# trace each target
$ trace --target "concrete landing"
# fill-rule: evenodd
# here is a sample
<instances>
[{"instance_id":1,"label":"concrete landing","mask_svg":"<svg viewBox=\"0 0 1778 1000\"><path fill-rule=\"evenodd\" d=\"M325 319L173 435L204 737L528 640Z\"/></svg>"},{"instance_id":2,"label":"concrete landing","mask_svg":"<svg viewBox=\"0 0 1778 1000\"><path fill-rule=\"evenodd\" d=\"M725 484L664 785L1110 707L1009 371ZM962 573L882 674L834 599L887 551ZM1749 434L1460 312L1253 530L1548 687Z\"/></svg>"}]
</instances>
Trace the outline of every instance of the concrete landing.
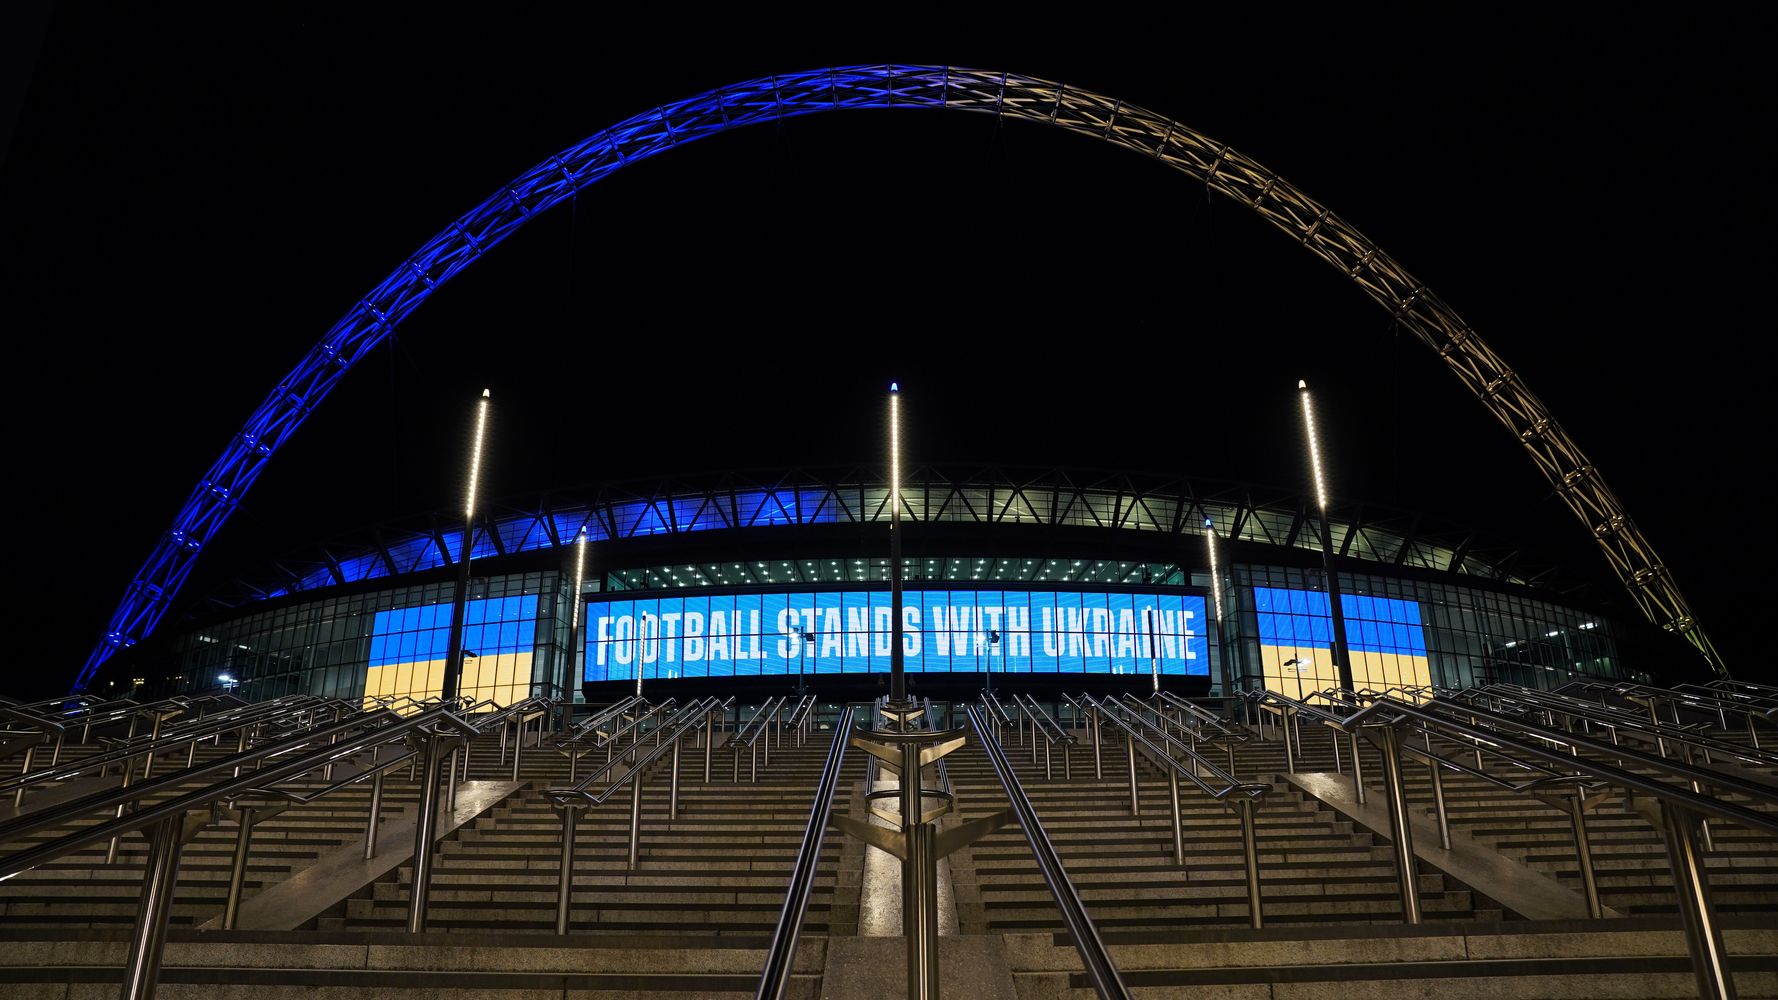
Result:
<instances>
[{"instance_id":1,"label":"concrete landing","mask_svg":"<svg viewBox=\"0 0 1778 1000\"><path fill-rule=\"evenodd\" d=\"M314 865L242 902L236 929L285 931L298 929L346 898L413 859L417 807L411 807L383 820L379 828L377 855L368 861L362 858L363 843L360 838L320 856ZM461 783L456 790L455 809L449 814L439 813L437 828L440 840L482 815L525 786L526 782L478 780ZM223 918L219 915L198 926L199 931L220 930Z\"/></svg>"},{"instance_id":2,"label":"concrete landing","mask_svg":"<svg viewBox=\"0 0 1778 1000\"><path fill-rule=\"evenodd\" d=\"M1544 874L1503 855L1458 829L1450 830L1452 849L1442 849L1436 821L1423 807L1409 807L1415 858L1488 896L1510 910L1529 920L1588 919L1585 897ZM1317 799L1345 817L1387 839L1389 824L1387 807L1379 792L1372 792L1364 805L1355 800L1350 775L1325 772L1282 774L1276 777ZM1609 907L1605 907L1605 917L1623 916Z\"/></svg>"},{"instance_id":3,"label":"concrete landing","mask_svg":"<svg viewBox=\"0 0 1778 1000\"><path fill-rule=\"evenodd\" d=\"M829 937L821 992L824 1000L870 1000L906 996L906 943L903 937ZM1003 936L996 934L982 935L949 935L938 938L941 997L953 1000L1018 1000Z\"/></svg>"}]
</instances>

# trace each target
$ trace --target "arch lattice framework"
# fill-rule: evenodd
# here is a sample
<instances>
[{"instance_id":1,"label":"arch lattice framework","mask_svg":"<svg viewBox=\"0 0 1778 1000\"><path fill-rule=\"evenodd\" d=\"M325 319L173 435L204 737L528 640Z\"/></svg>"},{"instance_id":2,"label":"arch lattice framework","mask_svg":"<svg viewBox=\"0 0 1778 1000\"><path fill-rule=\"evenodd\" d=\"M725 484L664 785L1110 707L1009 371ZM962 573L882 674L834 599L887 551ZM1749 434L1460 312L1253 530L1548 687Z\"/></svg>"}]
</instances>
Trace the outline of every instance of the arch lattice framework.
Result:
<instances>
[{"instance_id":1,"label":"arch lattice framework","mask_svg":"<svg viewBox=\"0 0 1778 1000\"><path fill-rule=\"evenodd\" d=\"M746 125L833 110L895 108L953 109L1051 125L1106 141L1166 164L1254 211L1345 274L1445 361L1451 372L1518 438L1537 467L1591 534L1647 619L1683 635L1726 677L1723 665L1655 551L1586 456L1506 363L1443 301L1348 223L1264 166L1217 141L1152 111L1067 85L1001 72L945 67L874 65L826 69L751 80L653 109L624 120L539 163L440 232L357 303L268 395L196 487L129 587L74 686L86 688L107 658L147 637L163 617L202 551L242 500L269 460L345 375L433 292L527 222L619 168L685 143Z\"/></svg>"}]
</instances>

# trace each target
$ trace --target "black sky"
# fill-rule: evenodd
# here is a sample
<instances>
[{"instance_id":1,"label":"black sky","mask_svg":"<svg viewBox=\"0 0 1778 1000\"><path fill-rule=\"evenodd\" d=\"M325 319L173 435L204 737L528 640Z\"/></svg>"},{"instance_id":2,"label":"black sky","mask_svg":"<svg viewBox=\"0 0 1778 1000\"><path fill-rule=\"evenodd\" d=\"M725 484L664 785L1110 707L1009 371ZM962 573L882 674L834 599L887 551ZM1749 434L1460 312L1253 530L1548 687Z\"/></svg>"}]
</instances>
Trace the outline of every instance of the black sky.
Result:
<instances>
[{"instance_id":1,"label":"black sky","mask_svg":"<svg viewBox=\"0 0 1778 1000\"><path fill-rule=\"evenodd\" d=\"M1593 17L1491 7L1479 14L1292 21L1272 8L1156 19L1147 6L1099 10L1056 28L1013 29L926 5L870 18L822 10L720 19L675 6L644 14L499 4L471 17L277 4L170 13L61 4L48 18L0 178L6 271L0 308L12 353L25 543L14 563L35 668L0 688L52 688L72 677L131 576L196 480L264 394L355 300L445 224L547 155L640 110L747 78L830 65L894 61L1002 68L1100 91L1172 116L1277 170L1369 235L1462 313L1567 425L1663 555L1738 673L1771 677L1755 641L1772 589L1763 470L1773 458L1763 380L1771 332L1773 83L1756 28L1729 12ZM386 349L356 370L277 459L197 570L194 590L333 531L453 502L467 402L486 384L499 402L491 491L507 495L678 471L877 461L883 384L904 381L913 460L1126 468L1294 486L1302 480L1292 387L1306 377L1318 388L1338 495L1425 511L1520 538L1614 595L1604 563L1513 441L1427 351L1332 269L1200 184L1099 142L985 116L862 111L753 127L623 170L509 241L422 307Z\"/></svg>"}]
</instances>

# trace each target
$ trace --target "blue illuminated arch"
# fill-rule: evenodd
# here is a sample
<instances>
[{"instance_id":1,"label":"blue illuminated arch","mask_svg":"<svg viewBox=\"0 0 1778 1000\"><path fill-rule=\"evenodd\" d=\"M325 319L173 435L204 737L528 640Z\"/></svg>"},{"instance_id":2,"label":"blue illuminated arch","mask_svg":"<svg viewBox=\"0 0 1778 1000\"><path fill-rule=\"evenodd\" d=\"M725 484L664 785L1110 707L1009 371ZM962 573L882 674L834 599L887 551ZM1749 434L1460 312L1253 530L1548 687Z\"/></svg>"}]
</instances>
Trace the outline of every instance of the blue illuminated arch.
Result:
<instances>
[{"instance_id":1,"label":"blue illuminated arch","mask_svg":"<svg viewBox=\"0 0 1778 1000\"><path fill-rule=\"evenodd\" d=\"M1720 672L1720 662L1661 563L1590 462L1511 371L1449 307L1349 224L1252 159L1169 118L1112 98L1053 82L1008 73L945 67L880 65L835 68L755 79L642 112L542 161L440 232L359 301L267 396L193 491L136 575L74 685L84 690L107 658L153 633L202 551L234 511L272 457L352 366L375 347L430 294L531 219L620 168L682 144L742 126L831 110L886 108L955 109L1051 125L1119 145L1167 164L1253 210L1341 270L1440 355L1464 384L1513 432L1576 515L1587 525L1646 617L1692 640Z\"/></svg>"}]
</instances>

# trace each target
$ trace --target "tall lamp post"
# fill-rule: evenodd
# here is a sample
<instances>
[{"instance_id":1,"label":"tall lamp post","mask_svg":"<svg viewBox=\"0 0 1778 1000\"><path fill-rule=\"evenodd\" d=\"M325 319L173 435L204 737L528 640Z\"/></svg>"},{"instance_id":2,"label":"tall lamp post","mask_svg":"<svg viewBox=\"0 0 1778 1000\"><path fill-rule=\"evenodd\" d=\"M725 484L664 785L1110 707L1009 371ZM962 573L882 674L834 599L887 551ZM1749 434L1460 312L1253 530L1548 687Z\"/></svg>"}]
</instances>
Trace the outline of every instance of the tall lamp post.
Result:
<instances>
[{"instance_id":1,"label":"tall lamp post","mask_svg":"<svg viewBox=\"0 0 1778 1000\"><path fill-rule=\"evenodd\" d=\"M891 507L890 530L890 570L892 617L891 680L890 703L899 706L908 703L903 652L902 541L900 527L900 492L899 385L892 381L889 392L890 460L889 502Z\"/></svg>"},{"instance_id":2,"label":"tall lamp post","mask_svg":"<svg viewBox=\"0 0 1778 1000\"><path fill-rule=\"evenodd\" d=\"M1206 515L1204 524L1212 590L1214 619L1217 645L1220 655L1221 674L1227 707L1232 718L1233 700L1236 696L1230 648L1223 641L1224 610L1216 531L1213 519Z\"/></svg>"},{"instance_id":3,"label":"tall lamp post","mask_svg":"<svg viewBox=\"0 0 1778 1000\"><path fill-rule=\"evenodd\" d=\"M799 700L805 695L805 665L807 648L813 645L814 641L813 634L801 625L796 625L791 627L799 638L799 657L798 680L796 692Z\"/></svg>"},{"instance_id":4,"label":"tall lamp post","mask_svg":"<svg viewBox=\"0 0 1778 1000\"><path fill-rule=\"evenodd\" d=\"M582 591L584 578L585 558L588 536L584 525L576 538L574 571L572 579L570 625L566 653L561 675L561 686L563 701L563 710L561 714L561 731L567 731L571 724L573 705L574 664L578 649Z\"/></svg>"},{"instance_id":5,"label":"tall lamp post","mask_svg":"<svg viewBox=\"0 0 1778 1000\"><path fill-rule=\"evenodd\" d=\"M483 445L491 401L491 392L485 387L478 401L466 492L464 524L458 552L458 574L454 590L452 618L449 631L445 673L441 694L446 701L458 696L464 666L463 645L466 605L469 587L473 531Z\"/></svg>"},{"instance_id":6,"label":"tall lamp post","mask_svg":"<svg viewBox=\"0 0 1778 1000\"><path fill-rule=\"evenodd\" d=\"M1333 563L1330 522L1323 468L1313 415L1311 399L1305 380L1299 380L1298 386L1318 513L1320 543L1324 568L1325 588L1329 600L1334 644L1333 653L1340 686L1348 691L1356 689L1349 657L1340 587Z\"/></svg>"}]
</instances>

